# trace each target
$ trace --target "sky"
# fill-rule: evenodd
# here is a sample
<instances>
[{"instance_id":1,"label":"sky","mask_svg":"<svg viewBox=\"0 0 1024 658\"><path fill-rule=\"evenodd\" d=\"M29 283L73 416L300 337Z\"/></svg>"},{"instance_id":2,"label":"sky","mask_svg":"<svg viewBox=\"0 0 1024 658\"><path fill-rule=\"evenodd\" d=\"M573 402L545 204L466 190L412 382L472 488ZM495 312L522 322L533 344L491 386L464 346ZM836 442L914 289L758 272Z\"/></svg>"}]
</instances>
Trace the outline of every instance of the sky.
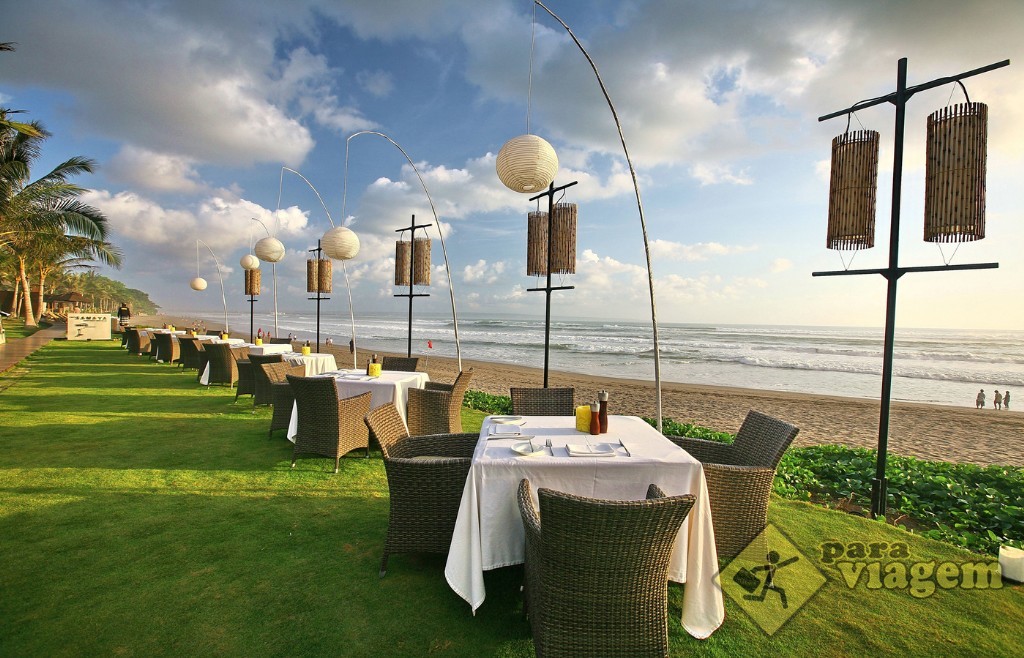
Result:
<instances>
[{"instance_id":1,"label":"sky","mask_svg":"<svg viewBox=\"0 0 1024 658\"><path fill-rule=\"evenodd\" d=\"M381 131L401 146L415 164L438 214L459 314L544 316L544 295L526 290L544 283L526 275L526 215L537 203L501 185L494 158L506 140L528 132L549 140L560 158L556 186L576 181L562 200L578 204L577 272L554 281L575 289L552 294L552 317L649 321L651 313L644 245L636 198L613 118L589 63L560 24L528 0L180 0L45 0L6 4L0 41L17 43L14 53L0 53L0 106L23 110L53 133L33 171L36 178L74 154L97 160L98 172L75 179L90 190L83 199L108 217L112 240L127 254L122 269L98 271L148 293L165 311L221 311L215 255L222 268L229 312L247 312L240 259L268 232L284 242L288 253L276 267L280 309L315 312L305 290L305 259L332 222L349 226L360 238L360 254L347 263L355 313L403 312L407 303L393 286L395 232L411 222L434 223L430 203L405 155L387 140L355 131ZM908 57L908 84L913 85L1010 59L1012 65L964 81L971 100L989 104L986 240L941 248L922 241L925 135L928 114L965 98L956 84L919 92L907 104L899 253L902 266L999 262L999 269L904 275L899 284L897 326L978 329L1024 329L1024 223L1020 219L1024 198L1024 3L1014 0L947 1L546 0L590 52L614 105L636 170L650 246L658 317L661 322L883 326L886 281L880 276L811 277L812 272L844 269L852 254L825 249L831 139L847 130L845 117L819 123L817 117L896 90L897 60ZM850 126L881 133L875 248L855 253L853 269L885 267L888 261L895 111L886 103L856 112ZM450 313L449 278L432 228L434 282L416 312ZM340 263L335 263L335 291L324 312L348 314ZM272 299L271 265L264 264L262 301ZM197 272L211 284L203 293L188 287ZM283 167L302 173L322 196L331 218L302 178Z\"/></svg>"}]
</instances>

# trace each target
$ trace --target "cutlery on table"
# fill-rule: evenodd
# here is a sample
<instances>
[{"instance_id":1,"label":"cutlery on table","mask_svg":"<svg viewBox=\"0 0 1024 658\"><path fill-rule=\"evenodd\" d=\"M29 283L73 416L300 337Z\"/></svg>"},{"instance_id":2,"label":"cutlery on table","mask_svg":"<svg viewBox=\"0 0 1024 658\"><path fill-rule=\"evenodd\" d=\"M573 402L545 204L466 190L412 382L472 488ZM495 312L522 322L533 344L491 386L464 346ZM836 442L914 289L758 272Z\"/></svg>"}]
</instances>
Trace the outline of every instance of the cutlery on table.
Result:
<instances>
[{"instance_id":1,"label":"cutlery on table","mask_svg":"<svg viewBox=\"0 0 1024 658\"><path fill-rule=\"evenodd\" d=\"M625 452L627 457L631 457L631 454L629 450L624 444L621 439L619 439L619 443Z\"/></svg>"},{"instance_id":2,"label":"cutlery on table","mask_svg":"<svg viewBox=\"0 0 1024 658\"><path fill-rule=\"evenodd\" d=\"M546 439L546 445L552 457L554 456L553 451L552 442L550 438Z\"/></svg>"}]
</instances>

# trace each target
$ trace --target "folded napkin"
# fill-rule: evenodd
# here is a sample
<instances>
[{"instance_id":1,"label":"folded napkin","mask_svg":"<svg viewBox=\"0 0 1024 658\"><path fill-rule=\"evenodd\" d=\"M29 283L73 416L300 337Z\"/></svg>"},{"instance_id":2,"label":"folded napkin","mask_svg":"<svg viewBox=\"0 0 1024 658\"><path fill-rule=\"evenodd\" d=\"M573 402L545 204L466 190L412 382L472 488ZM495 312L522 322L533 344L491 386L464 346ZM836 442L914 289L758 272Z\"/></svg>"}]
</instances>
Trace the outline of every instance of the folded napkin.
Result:
<instances>
[{"instance_id":1,"label":"folded napkin","mask_svg":"<svg viewBox=\"0 0 1024 658\"><path fill-rule=\"evenodd\" d=\"M510 437L519 436L521 433L521 428L518 424L504 423L494 423L489 426L488 433L491 436L506 436Z\"/></svg>"},{"instance_id":2,"label":"folded napkin","mask_svg":"<svg viewBox=\"0 0 1024 658\"><path fill-rule=\"evenodd\" d=\"M566 448L568 455L576 457L606 457L615 456L615 452L613 448L607 444L567 444Z\"/></svg>"}]
</instances>

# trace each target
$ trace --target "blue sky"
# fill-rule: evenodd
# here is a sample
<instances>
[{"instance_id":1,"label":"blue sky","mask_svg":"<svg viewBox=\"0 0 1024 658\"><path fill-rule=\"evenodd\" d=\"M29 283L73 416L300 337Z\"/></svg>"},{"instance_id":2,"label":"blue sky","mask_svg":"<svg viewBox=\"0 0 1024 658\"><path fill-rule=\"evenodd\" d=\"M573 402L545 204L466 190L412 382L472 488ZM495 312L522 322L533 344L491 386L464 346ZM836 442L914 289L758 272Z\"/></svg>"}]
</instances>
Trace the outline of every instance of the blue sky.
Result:
<instances>
[{"instance_id":1,"label":"blue sky","mask_svg":"<svg viewBox=\"0 0 1024 658\"><path fill-rule=\"evenodd\" d=\"M89 155L102 165L97 174L79 180L93 190L86 199L109 216L114 241L128 254L123 270L104 273L145 291L166 310L221 310L214 264L204 248L197 266L212 288L194 293L197 237L208 243L224 265L229 311L246 312L240 258L263 232L250 218L259 217L289 249L277 270L282 309L313 311L304 288L305 251L331 226L313 193L283 165L301 171L319 190L336 221L341 223L346 138L357 130L381 130L404 147L420 169L441 218L460 313L543 313L543 296L525 291L538 283L525 275L527 197L503 188L493 168L503 142L526 131L533 5L527 0L400 0L320 2L79 0L18 3L5 8L0 40L17 42L17 52L0 54L0 105L25 111L52 131L36 175L71 155ZM884 323L885 285L881 276L811 278L811 271L843 269L838 252L825 250L830 140L845 129L845 119L819 123L818 116L894 90L897 59L908 57L910 85L1011 58L1012 66L965 81L972 100L989 104L987 240L961 245L953 263L1000 262L999 270L909 275L900 280L899 326L1020 329L1024 324L1021 206L1024 175L1024 81L1020 34L1024 5L1014 1L748 2L552 0L546 4L572 28L594 58L619 114L638 174L651 243L660 320L671 322L855 325L878 326ZM529 130L553 143L562 166L555 184L579 181L564 199L579 204L578 270L562 282L577 288L555 295L554 316L645 320L651 316L636 200L612 119L589 65L561 27L541 9L537 14ZM427 199L402 154L382 138L361 135L351 141L345 213L363 248L349 266L356 312L403 311L392 290L395 229L432 218ZM941 265L939 248L921 241L925 117L963 94L951 86L917 94L908 106L900 264ZM854 268L883 267L887 261L894 111L885 105L858 112L852 123L881 132L876 248L856 255ZM447 279L435 239L432 296L416 304L422 312L448 312ZM337 313L348 312L342 294L334 294ZM270 296L269 271L264 274L264 299Z\"/></svg>"}]
</instances>

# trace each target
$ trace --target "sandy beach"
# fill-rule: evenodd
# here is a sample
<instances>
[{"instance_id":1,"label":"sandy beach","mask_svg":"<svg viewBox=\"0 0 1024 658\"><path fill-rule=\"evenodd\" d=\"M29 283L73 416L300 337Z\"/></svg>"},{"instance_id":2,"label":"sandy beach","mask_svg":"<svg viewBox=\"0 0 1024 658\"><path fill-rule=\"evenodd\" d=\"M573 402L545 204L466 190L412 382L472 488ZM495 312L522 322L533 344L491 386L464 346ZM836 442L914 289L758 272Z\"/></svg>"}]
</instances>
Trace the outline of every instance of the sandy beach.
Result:
<instances>
[{"instance_id":1,"label":"sandy beach","mask_svg":"<svg viewBox=\"0 0 1024 658\"><path fill-rule=\"evenodd\" d=\"M880 404L877 400L662 382L662 417L733 433L737 431L748 410L755 409L791 422L801 429L794 445L836 444L869 448L877 447ZM1017 410L1001 410L896 402L890 406L889 453L943 461L1024 466L1024 414ZM608 390L611 413L652 417L656 414L653 373L650 381L625 379L553 371L549 373L549 387L575 387L577 404L596 400L598 390ZM473 369L472 389L498 395L508 395L510 386L542 386L543 369L463 359L463 369ZM458 372L455 359L415 354L421 358L419 369L427 372L433 381L452 382ZM190 326L193 320L150 315L138 320L159 326L170 321L181 327ZM340 367L352 366L347 346L322 347L320 351L332 351ZM372 348L360 347L359 362L365 365ZM235 330L236 337L249 337Z\"/></svg>"}]
</instances>

